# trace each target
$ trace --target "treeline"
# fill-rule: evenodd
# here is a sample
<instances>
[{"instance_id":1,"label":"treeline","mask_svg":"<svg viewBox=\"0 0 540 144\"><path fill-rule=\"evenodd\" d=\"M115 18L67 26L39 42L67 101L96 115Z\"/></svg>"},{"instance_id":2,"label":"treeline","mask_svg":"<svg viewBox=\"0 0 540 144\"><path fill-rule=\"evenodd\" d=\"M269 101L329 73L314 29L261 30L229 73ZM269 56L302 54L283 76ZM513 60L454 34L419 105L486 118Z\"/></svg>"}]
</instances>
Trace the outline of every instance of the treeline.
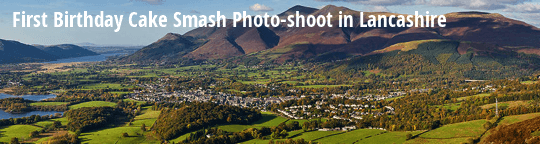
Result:
<instances>
[{"instance_id":1,"label":"treeline","mask_svg":"<svg viewBox=\"0 0 540 144\"><path fill-rule=\"evenodd\" d=\"M32 111L33 110L40 111L67 111L69 109L68 104L64 104L62 105L39 105L31 106Z\"/></svg>"},{"instance_id":2,"label":"treeline","mask_svg":"<svg viewBox=\"0 0 540 144\"><path fill-rule=\"evenodd\" d=\"M61 117L61 114L59 113L56 115L46 115L42 116L38 115L32 115L27 117L17 118L1 119L0 122L0 127L8 126L12 125L23 124L31 124L37 122L43 121L59 117Z\"/></svg>"},{"instance_id":3,"label":"treeline","mask_svg":"<svg viewBox=\"0 0 540 144\"><path fill-rule=\"evenodd\" d=\"M64 113L68 120L69 121L67 125L68 130L75 131L79 130L82 132L105 126L116 122L120 122L126 119L127 114L121 108L105 107L85 107L77 109L71 110Z\"/></svg>"},{"instance_id":4,"label":"treeline","mask_svg":"<svg viewBox=\"0 0 540 144\"><path fill-rule=\"evenodd\" d=\"M0 99L0 107L1 109L5 109L6 112L13 113L20 113L25 112L31 110L29 105L27 104L30 103L31 103L31 101L23 99L24 98L6 98L4 99Z\"/></svg>"},{"instance_id":5,"label":"treeline","mask_svg":"<svg viewBox=\"0 0 540 144\"><path fill-rule=\"evenodd\" d=\"M258 120L263 117L260 112L254 109L242 108L225 105L219 105L212 103L193 103L193 104L177 109L164 109L159 116L154 127L156 135L159 139L168 140L179 136L188 132L197 130L205 127L223 124L249 124Z\"/></svg>"},{"instance_id":6,"label":"treeline","mask_svg":"<svg viewBox=\"0 0 540 144\"><path fill-rule=\"evenodd\" d=\"M266 140L271 139L271 143L288 143L292 144L296 143L300 144L307 143L311 143L303 140L298 140L290 141L292 140L279 141L273 142L273 139L284 139L288 137L290 131L294 131L304 129L304 131L310 131L316 128L321 128L321 126L333 127L339 127L344 126L348 124L355 124L340 120L330 120L326 122L322 122L319 118L319 120L313 120L305 122L301 127L298 121L287 122L283 122L276 126L269 127L253 128L249 128L239 132L227 132L217 128L203 129L198 130L192 133L185 139L178 143L191 144L232 144L239 143L247 141L254 139L259 139Z\"/></svg>"}]
</instances>

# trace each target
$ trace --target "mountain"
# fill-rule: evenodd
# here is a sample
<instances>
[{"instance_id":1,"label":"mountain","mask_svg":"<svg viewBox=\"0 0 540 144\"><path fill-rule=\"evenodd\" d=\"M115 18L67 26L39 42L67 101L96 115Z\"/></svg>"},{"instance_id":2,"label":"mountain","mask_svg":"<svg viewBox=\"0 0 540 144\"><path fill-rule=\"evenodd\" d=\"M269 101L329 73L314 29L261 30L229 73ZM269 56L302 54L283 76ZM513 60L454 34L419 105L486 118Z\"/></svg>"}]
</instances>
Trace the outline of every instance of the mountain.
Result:
<instances>
[{"instance_id":1,"label":"mountain","mask_svg":"<svg viewBox=\"0 0 540 144\"><path fill-rule=\"evenodd\" d=\"M55 60L59 57L45 52L33 46L24 44L16 41L13 41L0 39L0 64L14 63L29 62L38 62Z\"/></svg>"},{"instance_id":2,"label":"mountain","mask_svg":"<svg viewBox=\"0 0 540 144\"><path fill-rule=\"evenodd\" d=\"M49 54L57 56L59 59L70 58L78 57L89 56L100 55L96 53L78 46L77 45L67 44L62 44L60 45L45 46L39 45L34 45L35 47L40 49Z\"/></svg>"},{"instance_id":3,"label":"mountain","mask_svg":"<svg viewBox=\"0 0 540 144\"><path fill-rule=\"evenodd\" d=\"M169 33L157 41L145 47L126 58L123 60L127 61L150 60L164 59L181 57L191 52L206 41L202 40L198 40L190 36L183 36L179 34Z\"/></svg>"},{"instance_id":4,"label":"mountain","mask_svg":"<svg viewBox=\"0 0 540 144\"><path fill-rule=\"evenodd\" d=\"M540 43L537 42L540 37L540 29L523 22L507 18L499 14L478 12L460 12L444 14L447 18L446 27L421 28L417 27L407 28L391 28L387 27L373 28L359 27L360 12L343 7L329 5L319 9L301 6L295 6L280 14L282 17L291 14L295 14L297 10L303 15L326 15L330 13L335 17L331 20L334 27L289 27L283 26L266 28L244 27L232 27L232 21L227 21L227 27L213 28L208 27L198 28L188 32L183 35L175 34L178 39L163 42L163 38L125 59L132 61L146 62L151 61L166 61L172 59L178 59L187 58L199 60L212 59L222 59L236 57L252 59L256 59L261 63L269 62L280 63L292 60L325 61L346 59L346 58L367 56L396 51L404 48L398 44L405 44L409 42L421 43L431 41L444 40L457 42L456 51L461 50L458 54L464 54L469 50L474 51L475 56L483 51L492 52L500 50L507 52L531 54L540 54ZM357 24L352 27L342 28L337 27L339 11L353 16L353 21ZM364 12L363 22L367 22L367 15L390 15L395 13L381 12Z\"/></svg>"}]
</instances>

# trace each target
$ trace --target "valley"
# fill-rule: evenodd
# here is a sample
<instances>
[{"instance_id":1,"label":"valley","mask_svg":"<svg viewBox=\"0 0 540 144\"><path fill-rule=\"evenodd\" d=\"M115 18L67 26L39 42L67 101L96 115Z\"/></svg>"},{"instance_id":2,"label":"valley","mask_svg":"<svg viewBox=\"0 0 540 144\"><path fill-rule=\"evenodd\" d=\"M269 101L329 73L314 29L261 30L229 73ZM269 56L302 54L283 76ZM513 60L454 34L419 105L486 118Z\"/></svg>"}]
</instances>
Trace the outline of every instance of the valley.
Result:
<instances>
[{"instance_id":1,"label":"valley","mask_svg":"<svg viewBox=\"0 0 540 144\"><path fill-rule=\"evenodd\" d=\"M18 114L32 111L60 113L0 119L0 142L45 143L254 143L288 144L329 143L517 143L536 142L540 139L538 121L540 114L540 57L538 53L540 28L493 13L471 12L446 13L447 27L369 28L358 25L348 28L324 27L245 27L200 27L182 34L169 33L147 46L100 46L91 44L42 46L24 44L14 41L0 40L0 66L0 91L5 98L0 99L0 108L7 114ZM319 9L296 5L278 15L282 17L292 13L320 16L341 11L354 16L354 21L367 21L369 18L359 16L360 12L343 7L329 5ZM122 53L111 57L95 57L100 55ZM371 14L390 15L386 12L365 12ZM89 56L96 60L85 61L83 56ZM233 21L227 20L227 25L232 25ZM329 19L336 26L336 19Z\"/></svg>"}]
</instances>

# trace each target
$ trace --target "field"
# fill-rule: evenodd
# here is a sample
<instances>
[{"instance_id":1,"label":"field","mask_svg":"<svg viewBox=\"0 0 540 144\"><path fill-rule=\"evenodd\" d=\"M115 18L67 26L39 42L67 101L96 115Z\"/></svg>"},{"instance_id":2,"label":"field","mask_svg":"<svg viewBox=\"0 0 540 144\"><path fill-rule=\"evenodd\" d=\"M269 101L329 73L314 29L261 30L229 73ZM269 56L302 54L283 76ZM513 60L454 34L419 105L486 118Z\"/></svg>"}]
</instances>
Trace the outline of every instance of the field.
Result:
<instances>
[{"instance_id":1,"label":"field","mask_svg":"<svg viewBox=\"0 0 540 144\"><path fill-rule=\"evenodd\" d=\"M354 130L349 132L341 133L334 135L325 136L321 138L314 140L317 142L326 144L331 143L353 143L358 142L361 140L365 139L369 136L373 136L381 133L385 131L381 130L373 129L357 129L359 130Z\"/></svg>"},{"instance_id":2,"label":"field","mask_svg":"<svg viewBox=\"0 0 540 144\"><path fill-rule=\"evenodd\" d=\"M475 120L471 121L453 124L445 125L439 128L432 130L420 135L419 137L406 142L408 143L455 143L466 142L470 138L479 137L485 130L482 125L486 123L486 120Z\"/></svg>"},{"instance_id":3,"label":"field","mask_svg":"<svg viewBox=\"0 0 540 144\"><path fill-rule=\"evenodd\" d=\"M522 81L521 84L533 84L537 83L537 81Z\"/></svg>"},{"instance_id":4,"label":"field","mask_svg":"<svg viewBox=\"0 0 540 144\"><path fill-rule=\"evenodd\" d=\"M84 133L83 132L79 138L82 140L82 143L96 144L109 143L125 144L138 143L160 143L157 141L151 136L150 132L143 132L141 129L141 125L144 123L147 129L151 129L150 128L156 120L159 115L160 111L155 111L148 109L151 107L143 107L142 114L137 116L130 126L127 122L125 126L107 128L103 129ZM123 137L121 133L128 133L129 137Z\"/></svg>"},{"instance_id":5,"label":"field","mask_svg":"<svg viewBox=\"0 0 540 144\"><path fill-rule=\"evenodd\" d=\"M368 138L364 138L364 139L358 141L357 143L368 144L376 144L383 143L385 144L402 143L406 142L406 135L409 134L415 135L420 133L424 131L416 131L408 132L410 131L404 132L398 131L394 131L392 132L388 132L378 135L373 136Z\"/></svg>"},{"instance_id":6,"label":"field","mask_svg":"<svg viewBox=\"0 0 540 144\"><path fill-rule=\"evenodd\" d=\"M48 106L61 105L68 104L68 102L36 102L34 103L29 104L32 106Z\"/></svg>"},{"instance_id":7,"label":"field","mask_svg":"<svg viewBox=\"0 0 540 144\"><path fill-rule=\"evenodd\" d=\"M83 90L88 90L105 89L120 89L131 88L134 86L124 86L120 84L110 83L101 83L99 84L95 84L85 85L80 88Z\"/></svg>"},{"instance_id":8,"label":"field","mask_svg":"<svg viewBox=\"0 0 540 144\"><path fill-rule=\"evenodd\" d=\"M507 116L503 117L501 121L500 120L499 125L504 124L509 124L507 125L519 122L530 119L540 116L540 113L529 113L531 114L515 115L511 116Z\"/></svg>"},{"instance_id":9,"label":"field","mask_svg":"<svg viewBox=\"0 0 540 144\"><path fill-rule=\"evenodd\" d=\"M112 102L98 101L89 101L91 102L86 102L70 106L68 107L71 109L76 109L84 107L99 107L106 106L115 107L116 105L117 104Z\"/></svg>"},{"instance_id":10,"label":"field","mask_svg":"<svg viewBox=\"0 0 540 144\"><path fill-rule=\"evenodd\" d=\"M452 110L450 111L454 111L456 110L460 107L461 103L448 103L450 104L445 104L441 106L442 105L438 105L435 107L441 108L441 107L445 109Z\"/></svg>"},{"instance_id":11,"label":"field","mask_svg":"<svg viewBox=\"0 0 540 144\"><path fill-rule=\"evenodd\" d=\"M508 107L508 108L520 106L525 106L529 105L527 101L508 101L506 102L499 102L498 104L499 108L504 107ZM488 104L480 106L481 108L486 109L494 109L496 104L494 103L492 104Z\"/></svg>"},{"instance_id":12,"label":"field","mask_svg":"<svg viewBox=\"0 0 540 144\"><path fill-rule=\"evenodd\" d=\"M317 131L303 132L303 130L299 130L290 132L289 133L288 139L303 139L307 141L311 141L318 142L323 144L338 143L353 143L358 142L362 139L366 139L368 137L377 135L385 131L374 129L357 129L359 130L348 131L350 132L336 131ZM253 140L248 141L242 143L249 144L267 144L270 140L253 139ZM286 139L277 139L276 141L282 141ZM403 141L405 138L403 136Z\"/></svg>"},{"instance_id":13,"label":"field","mask_svg":"<svg viewBox=\"0 0 540 144\"><path fill-rule=\"evenodd\" d=\"M11 125L13 126L3 127L0 130L0 142L6 142L6 143L10 142L11 138L16 137L20 139L18 140L24 140L28 138L31 131L38 131L42 129L38 127L30 125Z\"/></svg>"},{"instance_id":14,"label":"field","mask_svg":"<svg viewBox=\"0 0 540 144\"><path fill-rule=\"evenodd\" d=\"M46 127L52 125L54 121L60 121L62 125L67 125L68 121L66 117L62 117L64 118L49 119L51 120L42 121L35 123L34 124L34 125L42 127Z\"/></svg>"},{"instance_id":15,"label":"field","mask_svg":"<svg viewBox=\"0 0 540 144\"><path fill-rule=\"evenodd\" d=\"M250 128L256 128L267 127L276 126L283 122L287 121L287 119L269 112L262 112L263 118L260 120L256 122L251 125L223 125L218 127L226 131L232 132L236 132L244 130Z\"/></svg>"},{"instance_id":16,"label":"field","mask_svg":"<svg viewBox=\"0 0 540 144\"><path fill-rule=\"evenodd\" d=\"M462 101L472 97L483 97L488 96L491 94L489 93L483 93L481 94L480 94L469 96L457 98L458 101Z\"/></svg>"},{"instance_id":17,"label":"field","mask_svg":"<svg viewBox=\"0 0 540 144\"><path fill-rule=\"evenodd\" d=\"M330 87L328 88L333 87L338 87L342 86L344 87L353 86L351 85L309 85L305 86L296 86L299 88L321 88Z\"/></svg>"}]
</instances>

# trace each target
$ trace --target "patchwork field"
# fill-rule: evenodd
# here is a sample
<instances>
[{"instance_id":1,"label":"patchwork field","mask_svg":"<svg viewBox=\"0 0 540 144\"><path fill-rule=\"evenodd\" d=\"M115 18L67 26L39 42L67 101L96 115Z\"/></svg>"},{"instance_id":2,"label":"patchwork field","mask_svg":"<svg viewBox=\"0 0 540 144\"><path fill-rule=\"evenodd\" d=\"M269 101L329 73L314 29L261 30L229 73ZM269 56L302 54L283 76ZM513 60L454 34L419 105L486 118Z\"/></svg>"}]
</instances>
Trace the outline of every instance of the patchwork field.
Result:
<instances>
[{"instance_id":1,"label":"patchwork field","mask_svg":"<svg viewBox=\"0 0 540 144\"><path fill-rule=\"evenodd\" d=\"M96 144L111 143L123 144L140 143L160 143L151 136L150 132L144 132L141 128L142 124L145 124L147 129L150 129L156 120L159 115L160 111L156 111L150 110L150 107L143 107L142 114L137 116L134 120L130 126L127 122L125 126L108 128L103 129L84 133L83 132L79 138L82 140L82 143ZM129 137L123 137L121 133L128 133Z\"/></svg>"},{"instance_id":2,"label":"patchwork field","mask_svg":"<svg viewBox=\"0 0 540 144\"><path fill-rule=\"evenodd\" d=\"M38 131L42 129L42 128L30 125L11 125L13 126L3 127L0 130L0 142L10 143L11 138L15 137L19 138L20 141L24 141L28 139L29 137L30 132L34 131Z\"/></svg>"},{"instance_id":3,"label":"patchwork field","mask_svg":"<svg viewBox=\"0 0 540 144\"><path fill-rule=\"evenodd\" d=\"M226 131L232 132L236 132L244 130L250 128L256 128L267 127L276 126L283 122L287 121L287 119L283 117L275 115L275 114L268 112L262 112L263 118L260 120L250 125L223 125L218 127Z\"/></svg>"},{"instance_id":4,"label":"patchwork field","mask_svg":"<svg viewBox=\"0 0 540 144\"><path fill-rule=\"evenodd\" d=\"M36 102L34 103L29 104L32 106L46 106L61 105L68 104L68 102Z\"/></svg>"},{"instance_id":5,"label":"patchwork field","mask_svg":"<svg viewBox=\"0 0 540 144\"><path fill-rule=\"evenodd\" d=\"M476 120L472 121L446 125L436 129L432 130L420 135L419 137L412 140L407 141L404 143L457 143L466 142L468 139L481 136L481 135L485 130L482 125L486 123L486 120Z\"/></svg>"},{"instance_id":6,"label":"patchwork field","mask_svg":"<svg viewBox=\"0 0 540 144\"><path fill-rule=\"evenodd\" d=\"M91 102L86 102L70 106L68 107L71 109L76 109L84 107L101 107L106 106L115 107L116 105L116 103L103 101L89 101Z\"/></svg>"},{"instance_id":7,"label":"patchwork field","mask_svg":"<svg viewBox=\"0 0 540 144\"><path fill-rule=\"evenodd\" d=\"M101 84L97 84L85 85L80 88L83 90L88 90L105 89L118 89L133 88L133 86L126 86L121 84L109 83L99 83Z\"/></svg>"}]
</instances>

